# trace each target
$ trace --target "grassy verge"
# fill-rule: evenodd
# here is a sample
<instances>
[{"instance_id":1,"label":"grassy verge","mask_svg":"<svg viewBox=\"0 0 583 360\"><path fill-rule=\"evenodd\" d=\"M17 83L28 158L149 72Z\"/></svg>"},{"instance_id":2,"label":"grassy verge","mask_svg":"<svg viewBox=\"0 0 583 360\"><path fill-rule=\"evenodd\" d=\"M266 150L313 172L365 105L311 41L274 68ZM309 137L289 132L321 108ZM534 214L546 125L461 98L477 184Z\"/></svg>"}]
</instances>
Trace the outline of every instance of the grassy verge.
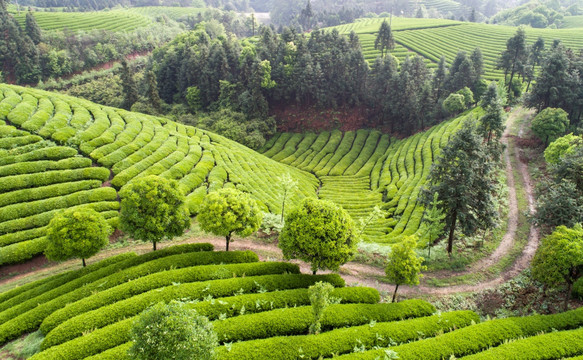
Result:
<instances>
[{"instance_id":1,"label":"grassy verge","mask_svg":"<svg viewBox=\"0 0 583 360\"><path fill-rule=\"evenodd\" d=\"M31 333L11 342L0 348L0 358L4 360L17 360L26 359L39 352L40 352L40 345L44 337L38 330L37 332Z\"/></svg>"}]
</instances>

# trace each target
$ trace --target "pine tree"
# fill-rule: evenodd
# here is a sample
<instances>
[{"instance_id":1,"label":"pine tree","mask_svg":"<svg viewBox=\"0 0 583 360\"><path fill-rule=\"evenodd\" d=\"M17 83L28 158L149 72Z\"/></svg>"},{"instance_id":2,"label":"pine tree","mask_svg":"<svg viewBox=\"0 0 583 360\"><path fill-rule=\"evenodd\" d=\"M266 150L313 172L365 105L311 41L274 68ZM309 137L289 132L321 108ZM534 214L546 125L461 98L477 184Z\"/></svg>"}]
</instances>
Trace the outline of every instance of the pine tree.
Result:
<instances>
[{"instance_id":1,"label":"pine tree","mask_svg":"<svg viewBox=\"0 0 583 360\"><path fill-rule=\"evenodd\" d=\"M524 28L522 26L517 29L516 35L507 40L506 49L501 54L501 56L498 61L497 68L504 70L509 92L510 93L512 82L516 73L523 74L528 60L528 56L526 42L526 36ZM509 72L511 77L507 80L507 76Z\"/></svg>"},{"instance_id":2,"label":"pine tree","mask_svg":"<svg viewBox=\"0 0 583 360\"><path fill-rule=\"evenodd\" d=\"M444 91L445 83L448 73L447 67L444 56L442 56L439 61L437 70L434 72L433 81L432 79L434 92L435 104L442 96Z\"/></svg>"},{"instance_id":3,"label":"pine tree","mask_svg":"<svg viewBox=\"0 0 583 360\"><path fill-rule=\"evenodd\" d=\"M138 101L138 93L136 84L133 77L133 74L126 60L124 59L121 64L122 64L122 71L121 76L122 84L124 99L122 107L128 110L130 110L133 104Z\"/></svg>"},{"instance_id":4,"label":"pine tree","mask_svg":"<svg viewBox=\"0 0 583 360\"><path fill-rule=\"evenodd\" d=\"M495 189L493 175L494 164L491 160L489 155L482 144L482 140L476 131L473 120L466 120L462 127L443 150L432 169L427 182L429 187L423 191L422 200L425 204L429 204L433 201L434 193L438 193L438 201L443 202L438 206L446 215L445 221L449 230L447 251L451 257L453 249L454 234L458 224L461 225L464 235L472 236L478 229L484 229L493 225L497 215L493 196Z\"/></svg>"},{"instance_id":5,"label":"pine tree","mask_svg":"<svg viewBox=\"0 0 583 360\"><path fill-rule=\"evenodd\" d=\"M162 109L161 108L161 100L158 91L157 81L154 72L150 70L147 74L147 94L149 102L156 111L160 113Z\"/></svg>"},{"instance_id":6,"label":"pine tree","mask_svg":"<svg viewBox=\"0 0 583 360\"><path fill-rule=\"evenodd\" d=\"M34 44L37 45L41 42L42 37L40 28L37 23L36 19L33 14L29 11L26 15L25 26L25 30L26 34L30 37Z\"/></svg>"},{"instance_id":7,"label":"pine tree","mask_svg":"<svg viewBox=\"0 0 583 360\"><path fill-rule=\"evenodd\" d=\"M480 118L480 121L478 131L490 145L494 137L500 138L504 130L504 113L502 105L502 99L500 99L498 88L496 82L491 82L488 87L486 92L481 99L481 106L487 113Z\"/></svg>"},{"instance_id":8,"label":"pine tree","mask_svg":"<svg viewBox=\"0 0 583 360\"><path fill-rule=\"evenodd\" d=\"M384 57L385 53L385 50L389 51L393 49L395 46L394 38L390 26L385 19L382 23L376 38L374 45L375 50L381 50L381 57Z\"/></svg>"}]
</instances>

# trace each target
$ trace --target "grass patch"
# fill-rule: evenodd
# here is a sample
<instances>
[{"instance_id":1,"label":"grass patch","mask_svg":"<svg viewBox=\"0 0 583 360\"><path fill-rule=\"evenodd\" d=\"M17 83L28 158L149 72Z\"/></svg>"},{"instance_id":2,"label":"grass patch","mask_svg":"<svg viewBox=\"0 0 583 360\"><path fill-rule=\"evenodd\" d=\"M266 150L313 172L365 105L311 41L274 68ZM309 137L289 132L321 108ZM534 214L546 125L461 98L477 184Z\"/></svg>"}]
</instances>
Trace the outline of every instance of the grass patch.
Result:
<instances>
[{"instance_id":1,"label":"grass patch","mask_svg":"<svg viewBox=\"0 0 583 360\"><path fill-rule=\"evenodd\" d=\"M40 331L36 331L36 332L29 334L7 344L4 347L0 348L0 356L5 360L13 360L26 359L41 351L40 346L44 338L44 337Z\"/></svg>"}]
</instances>

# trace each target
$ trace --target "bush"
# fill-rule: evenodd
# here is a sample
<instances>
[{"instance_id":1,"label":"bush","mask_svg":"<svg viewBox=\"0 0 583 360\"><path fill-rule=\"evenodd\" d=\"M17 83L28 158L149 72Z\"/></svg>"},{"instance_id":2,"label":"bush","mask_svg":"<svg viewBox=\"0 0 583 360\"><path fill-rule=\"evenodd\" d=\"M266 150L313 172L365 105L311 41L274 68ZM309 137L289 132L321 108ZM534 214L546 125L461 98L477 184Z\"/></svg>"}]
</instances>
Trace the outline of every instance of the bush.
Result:
<instances>
[{"instance_id":1,"label":"bush","mask_svg":"<svg viewBox=\"0 0 583 360\"><path fill-rule=\"evenodd\" d=\"M196 359L201 360L210 360L214 358L215 347L218 345L217 336L207 318L203 317L188 309L183 303L173 302L168 304L159 303L144 311L133 324L131 331L131 336L133 344L129 351L131 357L140 360L165 360L169 359L182 360Z\"/></svg>"},{"instance_id":2,"label":"bush","mask_svg":"<svg viewBox=\"0 0 583 360\"><path fill-rule=\"evenodd\" d=\"M91 296L74 303L54 313L46 319L41 328L43 332L47 334L42 346L43 349L60 344L73 338L80 336L86 331L104 326L111 323L115 318L86 319L80 315L88 312L140 294L150 290L181 283L190 283L246 276L256 276L287 273L300 273L296 264L268 262L264 263L198 266L183 269L166 271L137 279Z\"/></svg>"},{"instance_id":3,"label":"bush","mask_svg":"<svg viewBox=\"0 0 583 360\"><path fill-rule=\"evenodd\" d=\"M28 300L23 302L0 313L0 344L13 339L28 331L36 330L43 320L49 315L68 304L89 295L94 291L98 289L102 290L115 285L104 281L108 275L117 276L119 283L131 280L122 276L121 270L167 256L196 251L207 251L213 247L209 244L190 244L183 246L179 246L168 248L156 253L151 253L116 263L92 272Z\"/></svg>"},{"instance_id":4,"label":"bush","mask_svg":"<svg viewBox=\"0 0 583 360\"><path fill-rule=\"evenodd\" d=\"M276 359L280 360L301 358L308 359L317 359L321 357L331 357L338 354L350 353L356 348L387 347L394 342L401 343L417 339L421 337L431 337L440 333L467 326L474 322L479 321L479 317L471 311L460 311L427 317L387 323L371 323L366 325L349 328L337 329L317 335L279 337L235 343L227 347L218 348L217 357L224 360L233 359L241 360L248 359ZM348 359L356 354L349 354Z\"/></svg>"},{"instance_id":5,"label":"bush","mask_svg":"<svg viewBox=\"0 0 583 360\"><path fill-rule=\"evenodd\" d=\"M545 108L533 119L531 126L533 133L543 141L547 145L549 144L565 133L566 129L569 124L568 114L562 109L550 108Z\"/></svg>"},{"instance_id":6,"label":"bush","mask_svg":"<svg viewBox=\"0 0 583 360\"><path fill-rule=\"evenodd\" d=\"M31 360L47 359L81 359L101 352L129 341L129 329L131 322L127 318L138 314L153 303L166 302L173 300L198 300L208 297L221 297L238 293L244 293L290 289L310 286L318 281L326 281L338 286L345 286L344 282L337 274L315 276L309 275L289 274L291 275L271 275L220 280L172 286L159 290L154 290L87 313L82 316L93 316L96 320L108 318L119 322L110 326L96 330L88 335L77 338L60 345L52 347L34 356Z\"/></svg>"},{"instance_id":7,"label":"bush","mask_svg":"<svg viewBox=\"0 0 583 360\"><path fill-rule=\"evenodd\" d=\"M0 208L8 205L46 199L46 198L57 197L85 190L95 189L101 186L102 182L98 180L81 180L81 181L61 183L38 187L12 191L6 196L0 197Z\"/></svg>"},{"instance_id":8,"label":"bush","mask_svg":"<svg viewBox=\"0 0 583 360\"><path fill-rule=\"evenodd\" d=\"M274 337L279 336L306 335L314 320L311 306L304 306L295 308L281 309L249 315L243 315L216 322L215 327L220 342L232 342ZM432 315L436 309L430 304L421 300L410 300L399 303L365 304L333 304L326 308L321 319L321 331L327 331L337 328L358 326L375 322L387 322Z\"/></svg>"},{"instance_id":9,"label":"bush","mask_svg":"<svg viewBox=\"0 0 583 360\"><path fill-rule=\"evenodd\" d=\"M508 340L534 335L541 332L570 329L583 325L583 308L576 310L554 315L540 315L521 318L510 318L493 320L478 324L446 334L413 343L400 345L392 348L401 359L438 360L452 356L459 357L476 353L501 344ZM375 359L384 354L383 350L374 350L352 355L351 359Z\"/></svg>"},{"instance_id":10,"label":"bush","mask_svg":"<svg viewBox=\"0 0 583 360\"><path fill-rule=\"evenodd\" d=\"M211 252L189 253L174 255L151 261L119 272L104 279L108 283L97 288L100 293L86 295L75 303L53 313L44 320L40 329L46 334L64 321L72 317L107 304L115 302L155 288L166 286L185 281L196 279L203 279L216 274L212 273L205 274L205 270L213 270L213 267L196 268L197 266L220 263L225 264L254 263L258 261L257 255L250 251L228 253L222 252ZM298 271L295 265L289 266L273 263L276 265L260 267L254 266L243 266L223 268L215 264L214 269L217 274L231 277L235 274L239 274L246 269L250 272L276 268L284 269L280 271Z\"/></svg>"},{"instance_id":11,"label":"bush","mask_svg":"<svg viewBox=\"0 0 583 360\"><path fill-rule=\"evenodd\" d=\"M493 360L502 359L525 360L547 360L562 359L569 356L579 355L583 353L583 328L575 330L556 332L530 337L525 339L521 339L492 348L480 353L468 356L463 358L465 360Z\"/></svg>"},{"instance_id":12,"label":"bush","mask_svg":"<svg viewBox=\"0 0 583 360\"><path fill-rule=\"evenodd\" d=\"M578 300L583 300L583 277L581 278L580 278L575 282L573 286L572 293L573 298L580 299Z\"/></svg>"},{"instance_id":13,"label":"bush","mask_svg":"<svg viewBox=\"0 0 583 360\"><path fill-rule=\"evenodd\" d=\"M80 180L88 180L92 179L99 180L103 182L109 178L110 172L108 169L97 167L68 170L48 171L40 173L27 174L8 176L0 178L0 189L4 192L20 189L42 186L56 183L69 182Z\"/></svg>"}]
</instances>

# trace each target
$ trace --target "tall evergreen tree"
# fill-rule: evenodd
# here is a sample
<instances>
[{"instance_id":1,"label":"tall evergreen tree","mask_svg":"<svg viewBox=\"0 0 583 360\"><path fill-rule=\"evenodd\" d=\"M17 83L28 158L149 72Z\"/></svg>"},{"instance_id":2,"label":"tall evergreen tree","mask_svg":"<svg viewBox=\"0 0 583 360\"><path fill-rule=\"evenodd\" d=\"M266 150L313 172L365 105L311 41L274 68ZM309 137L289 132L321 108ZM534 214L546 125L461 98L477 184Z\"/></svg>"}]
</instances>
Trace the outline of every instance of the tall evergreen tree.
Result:
<instances>
[{"instance_id":1,"label":"tall evergreen tree","mask_svg":"<svg viewBox=\"0 0 583 360\"><path fill-rule=\"evenodd\" d=\"M157 112L161 112L162 108L162 103L158 91L157 81L154 72L150 70L147 73L147 96L150 104Z\"/></svg>"},{"instance_id":2,"label":"tall evergreen tree","mask_svg":"<svg viewBox=\"0 0 583 360\"><path fill-rule=\"evenodd\" d=\"M424 190L422 196L423 202L427 205L434 201L434 193L438 193L438 201L443 202L438 206L446 215L446 223L449 234L448 238L447 251L451 256L453 249L454 234L459 222L465 235L472 235L479 229L484 229L493 225L497 215L493 195L495 191L493 175L494 165L488 153L482 144L482 140L476 131L475 126L472 120L467 120L442 151L428 178L428 188Z\"/></svg>"},{"instance_id":3,"label":"tall evergreen tree","mask_svg":"<svg viewBox=\"0 0 583 360\"><path fill-rule=\"evenodd\" d=\"M384 20L381 25L379 31L375 40L374 46L375 50L381 50L381 57L385 57L385 50L389 51L393 49L395 46L394 38L391 29L390 25Z\"/></svg>"},{"instance_id":4,"label":"tall evergreen tree","mask_svg":"<svg viewBox=\"0 0 583 360\"><path fill-rule=\"evenodd\" d=\"M26 15L25 26L25 30L26 34L30 37L34 44L37 45L41 42L42 37L40 28L37 23L36 19L30 10Z\"/></svg>"},{"instance_id":5,"label":"tall evergreen tree","mask_svg":"<svg viewBox=\"0 0 583 360\"><path fill-rule=\"evenodd\" d=\"M437 69L434 73L432 82L434 93L434 98L436 103L444 94L445 81L446 81L448 73L446 62L444 56L442 56L439 61Z\"/></svg>"},{"instance_id":6,"label":"tall evergreen tree","mask_svg":"<svg viewBox=\"0 0 583 360\"><path fill-rule=\"evenodd\" d=\"M133 77L133 73L130 68L126 60L124 59L121 64L122 64L122 69L121 76L123 92L124 99L122 107L128 110L130 110L133 104L138 101L138 93L136 84Z\"/></svg>"},{"instance_id":7,"label":"tall evergreen tree","mask_svg":"<svg viewBox=\"0 0 583 360\"><path fill-rule=\"evenodd\" d=\"M481 100L481 106L487 113L480 118L478 130L488 144L493 143L493 137L500 138L504 129L504 113L502 105L502 99L500 99L498 88L496 82L491 82Z\"/></svg>"},{"instance_id":8,"label":"tall evergreen tree","mask_svg":"<svg viewBox=\"0 0 583 360\"><path fill-rule=\"evenodd\" d=\"M539 37L535 43L529 48L529 58L528 60L529 64L528 71L526 71L528 84L527 85L526 92L528 92L535 73L535 68L541 64L543 58L545 47L545 43L543 38Z\"/></svg>"},{"instance_id":9,"label":"tall evergreen tree","mask_svg":"<svg viewBox=\"0 0 583 360\"><path fill-rule=\"evenodd\" d=\"M506 49L502 52L497 65L497 69L503 69L505 74L505 80L507 80L509 94L511 89L513 79L516 74L523 74L528 61L528 55L526 41L526 36L524 27L519 27L515 35L506 41ZM506 78L510 73L510 79Z\"/></svg>"}]
</instances>

